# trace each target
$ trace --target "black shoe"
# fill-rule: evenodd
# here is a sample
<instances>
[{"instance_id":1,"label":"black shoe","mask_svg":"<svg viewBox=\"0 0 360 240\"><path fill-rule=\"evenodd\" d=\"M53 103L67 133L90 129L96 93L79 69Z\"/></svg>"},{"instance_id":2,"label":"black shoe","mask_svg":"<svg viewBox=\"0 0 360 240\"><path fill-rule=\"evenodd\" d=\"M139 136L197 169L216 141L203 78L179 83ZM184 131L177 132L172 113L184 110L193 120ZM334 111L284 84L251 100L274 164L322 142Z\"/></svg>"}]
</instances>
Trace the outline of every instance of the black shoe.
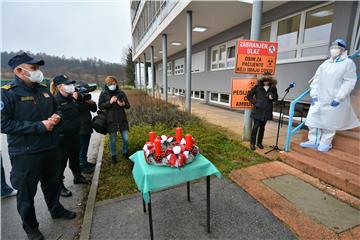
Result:
<instances>
[{"instance_id":1,"label":"black shoe","mask_svg":"<svg viewBox=\"0 0 360 240\"><path fill-rule=\"evenodd\" d=\"M254 151L256 149L255 144L250 144L250 149Z\"/></svg>"},{"instance_id":2,"label":"black shoe","mask_svg":"<svg viewBox=\"0 0 360 240\"><path fill-rule=\"evenodd\" d=\"M86 166L81 166L80 168L82 173L89 174L94 172L94 167L90 167L92 166L84 165Z\"/></svg>"},{"instance_id":3,"label":"black shoe","mask_svg":"<svg viewBox=\"0 0 360 240\"><path fill-rule=\"evenodd\" d=\"M260 149L264 149L264 145L263 147L262 143L257 143L257 145Z\"/></svg>"},{"instance_id":4,"label":"black shoe","mask_svg":"<svg viewBox=\"0 0 360 240\"><path fill-rule=\"evenodd\" d=\"M76 176L74 176L74 184L88 184L89 182L85 177L80 174Z\"/></svg>"},{"instance_id":5,"label":"black shoe","mask_svg":"<svg viewBox=\"0 0 360 240\"><path fill-rule=\"evenodd\" d=\"M32 230L26 231L27 236L29 240L43 240L45 239L42 233L37 229L38 228Z\"/></svg>"},{"instance_id":6,"label":"black shoe","mask_svg":"<svg viewBox=\"0 0 360 240\"><path fill-rule=\"evenodd\" d=\"M111 157L111 162L113 165L117 164L117 162L116 155Z\"/></svg>"},{"instance_id":7,"label":"black shoe","mask_svg":"<svg viewBox=\"0 0 360 240\"><path fill-rule=\"evenodd\" d=\"M64 209L60 212L55 214L51 214L52 218L55 219L59 219L70 220L76 218L76 213L68 210L66 209Z\"/></svg>"},{"instance_id":8,"label":"black shoe","mask_svg":"<svg viewBox=\"0 0 360 240\"><path fill-rule=\"evenodd\" d=\"M64 186L62 186L60 194L62 197L68 197L72 196L72 192L69 190Z\"/></svg>"}]
</instances>

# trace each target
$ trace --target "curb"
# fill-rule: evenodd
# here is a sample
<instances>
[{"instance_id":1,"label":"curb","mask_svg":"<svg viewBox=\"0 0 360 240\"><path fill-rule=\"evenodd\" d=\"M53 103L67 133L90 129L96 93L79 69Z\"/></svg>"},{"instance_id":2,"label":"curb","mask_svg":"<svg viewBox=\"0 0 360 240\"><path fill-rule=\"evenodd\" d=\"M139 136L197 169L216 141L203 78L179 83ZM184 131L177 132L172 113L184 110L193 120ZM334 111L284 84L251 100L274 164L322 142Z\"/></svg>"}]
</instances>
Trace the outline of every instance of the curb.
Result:
<instances>
[{"instance_id":1,"label":"curb","mask_svg":"<svg viewBox=\"0 0 360 240\"><path fill-rule=\"evenodd\" d=\"M90 236L92 221L94 208L95 206L97 190L98 185L98 181L100 173L104 148L105 136L102 135L100 140L100 144L98 153L97 158L96 165L88 197L84 214L83 221L81 228L80 236L79 240L88 240Z\"/></svg>"}]
</instances>

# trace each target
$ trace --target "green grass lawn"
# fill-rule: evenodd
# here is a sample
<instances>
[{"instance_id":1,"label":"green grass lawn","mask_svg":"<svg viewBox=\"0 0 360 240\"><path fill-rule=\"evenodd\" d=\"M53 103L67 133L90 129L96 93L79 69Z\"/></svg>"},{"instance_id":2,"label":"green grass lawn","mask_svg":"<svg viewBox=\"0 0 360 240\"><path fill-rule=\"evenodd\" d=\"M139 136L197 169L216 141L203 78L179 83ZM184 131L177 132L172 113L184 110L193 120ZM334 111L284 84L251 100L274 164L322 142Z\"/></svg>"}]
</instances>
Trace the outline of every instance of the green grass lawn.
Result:
<instances>
[{"instance_id":1,"label":"green grass lawn","mask_svg":"<svg viewBox=\"0 0 360 240\"><path fill-rule=\"evenodd\" d=\"M127 92L131 106L131 110L127 111L129 123L131 124L129 135L129 150L131 154L142 149L143 145L148 139L148 132L154 131L159 135L166 134L175 135L175 128L178 126L183 128L183 133L191 133L196 140L202 154L212 161L215 166L226 176L234 169L241 168L268 161L270 160L258 154L243 146L241 141L233 139L227 134L225 129L210 124L196 117L180 111L174 106L170 104L166 104L159 100L153 99L138 91L135 90ZM97 199L99 201L113 198L136 192L137 189L132 177L131 171L130 162L121 157L121 141L119 140L117 144L119 163L114 166L110 165L111 158L108 145L109 139L107 135L104 149L104 153L98 188Z\"/></svg>"}]
</instances>

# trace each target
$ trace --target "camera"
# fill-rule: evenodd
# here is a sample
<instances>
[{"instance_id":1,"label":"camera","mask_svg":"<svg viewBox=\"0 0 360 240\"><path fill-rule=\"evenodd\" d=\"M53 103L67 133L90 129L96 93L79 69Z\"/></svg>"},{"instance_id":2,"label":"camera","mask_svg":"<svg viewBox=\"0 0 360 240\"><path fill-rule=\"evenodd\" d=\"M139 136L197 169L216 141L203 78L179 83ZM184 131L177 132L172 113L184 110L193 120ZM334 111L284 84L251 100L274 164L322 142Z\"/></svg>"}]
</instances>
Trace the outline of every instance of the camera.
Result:
<instances>
[{"instance_id":1,"label":"camera","mask_svg":"<svg viewBox=\"0 0 360 240\"><path fill-rule=\"evenodd\" d=\"M81 80L77 80L76 83L75 87L75 91L82 95L83 96L83 100L86 101L91 99L91 95L90 92L92 92L96 90L97 85L94 83L86 83L86 82Z\"/></svg>"}]
</instances>

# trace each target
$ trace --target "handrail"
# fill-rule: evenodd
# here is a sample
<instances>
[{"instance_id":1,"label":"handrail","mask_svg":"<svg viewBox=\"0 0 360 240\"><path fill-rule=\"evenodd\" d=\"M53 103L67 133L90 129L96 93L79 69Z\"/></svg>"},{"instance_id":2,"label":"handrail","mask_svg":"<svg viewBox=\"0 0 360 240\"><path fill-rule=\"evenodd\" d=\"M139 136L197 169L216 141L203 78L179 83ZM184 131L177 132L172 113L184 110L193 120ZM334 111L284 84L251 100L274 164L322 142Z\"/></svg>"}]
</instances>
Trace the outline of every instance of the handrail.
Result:
<instances>
[{"instance_id":1,"label":"handrail","mask_svg":"<svg viewBox=\"0 0 360 240\"><path fill-rule=\"evenodd\" d=\"M292 130L294 112L295 110L295 105L299 102L310 93L310 89L308 89L295 99L292 101L291 102L289 112L288 126L286 139L285 146L285 150L287 153L290 149L291 139L292 136L296 134L298 130L302 128L305 123L306 122L301 122L298 126L293 129Z\"/></svg>"}]
</instances>

